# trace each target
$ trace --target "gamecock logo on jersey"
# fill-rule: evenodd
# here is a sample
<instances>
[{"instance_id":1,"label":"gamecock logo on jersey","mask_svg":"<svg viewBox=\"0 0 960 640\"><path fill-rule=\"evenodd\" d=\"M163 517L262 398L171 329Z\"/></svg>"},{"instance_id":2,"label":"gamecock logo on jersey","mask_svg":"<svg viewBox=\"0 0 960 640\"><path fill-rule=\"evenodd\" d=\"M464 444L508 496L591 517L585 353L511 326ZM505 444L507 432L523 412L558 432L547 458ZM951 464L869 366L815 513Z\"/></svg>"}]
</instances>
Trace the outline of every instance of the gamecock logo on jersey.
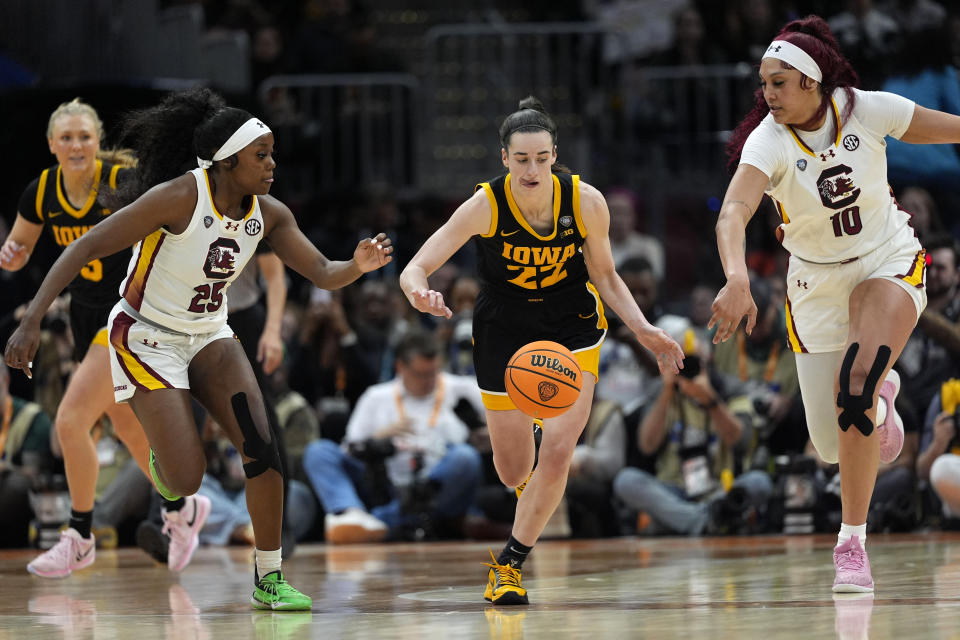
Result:
<instances>
[{"instance_id":1,"label":"gamecock logo on jersey","mask_svg":"<svg viewBox=\"0 0 960 640\"><path fill-rule=\"evenodd\" d=\"M240 252L240 248L236 240L225 238L219 238L209 245L203 271L210 279L229 279L236 271L236 258Z\"/></svg>"},{"instance_id":2,"label":"gamecock logo on jersey","mask_svg":"<svg viewBox=\"0 0 960 640\"><path fill-rule=\"evenodd\" d=\"M825 170L821 173L817 181L818 188L822 203L830 209L842 209L856 201L861 191L854 183L851 175L853 170L848 166L841 164Z\"/></svg>"}]
</instances>

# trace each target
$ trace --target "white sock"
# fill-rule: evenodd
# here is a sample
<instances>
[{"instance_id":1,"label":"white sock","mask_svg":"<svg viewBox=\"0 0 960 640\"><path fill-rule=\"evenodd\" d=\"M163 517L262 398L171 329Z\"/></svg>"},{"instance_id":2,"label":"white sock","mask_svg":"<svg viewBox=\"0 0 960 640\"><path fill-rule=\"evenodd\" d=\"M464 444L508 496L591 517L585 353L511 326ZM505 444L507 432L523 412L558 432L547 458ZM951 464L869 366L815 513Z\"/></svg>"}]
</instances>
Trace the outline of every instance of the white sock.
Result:
<instances>
[{"instance_id":1,"label":"white sock","mask_svg":"<svg viewBox=\"0 0 960 640\"><path fill-rule=\"evenodd\" d=\"M261 578L272 572L281 570L281 549L269 551L262 550L258 548L255 553L256 564L258 576Z\"/></svg>"},{"instance_id":2,"label":"white sock","mask_svg":"<svg viewBox=\"0 0 960 640\"><path fill-rule=\"evenodd\" d=\"M858 536L861 547L865 547L866 537L866 523L859 525L849 525L842 522L838 538L837 547L848 541L852 536Z\"/></svg>"}]
</instances>

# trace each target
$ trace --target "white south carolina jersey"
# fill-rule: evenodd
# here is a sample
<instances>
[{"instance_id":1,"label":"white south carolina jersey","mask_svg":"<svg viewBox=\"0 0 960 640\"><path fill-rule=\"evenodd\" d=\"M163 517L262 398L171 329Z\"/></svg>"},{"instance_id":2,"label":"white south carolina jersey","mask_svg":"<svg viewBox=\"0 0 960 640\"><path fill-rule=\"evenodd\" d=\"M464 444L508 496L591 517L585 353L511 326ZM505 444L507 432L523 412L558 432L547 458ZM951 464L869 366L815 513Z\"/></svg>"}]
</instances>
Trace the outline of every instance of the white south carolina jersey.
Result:
<instances>
[{"instance_id":1,"label":"white south carolina jersey","mask_svg":"<svg viewBox=\"0 0 960 640\"><path fill-rule=\"evenodd\" d=\"M784 247L800 259L818 263L836 263L862 256L887 242L899 232L909 232L910 215L899 208L888 185L885 136L901 137L909 127L914 111L914 102L887 92L866 92L854 89L855 99L853 111L845 122L840 122L848 98L843 90L834 91L823 127L813 132L800 131L791 126L777 124L769 114L749 136L744 145L740 162L757 167L770 178L766 192L774 201L782 221L777 232Z\"/></svg>"},{"instance_id":2,"label":"white south carolina jersey","mask_svg":"<svg viewBox=\"0 0 960 640\"><path fill-rule=\"evenodd\" d=\"M221 216L214 205L207 172L199 167L190 172L197 181L198 199L192 217L186 229L178 235L160 228L135 246L126 278L120 290L123 303L148 321L173 331L193 335L217 331L226 324L227 314L226 290L254 254L263 236L263 220L257 196L253 196L250 208L240 221Z\"/></svg>"}]
</instances>

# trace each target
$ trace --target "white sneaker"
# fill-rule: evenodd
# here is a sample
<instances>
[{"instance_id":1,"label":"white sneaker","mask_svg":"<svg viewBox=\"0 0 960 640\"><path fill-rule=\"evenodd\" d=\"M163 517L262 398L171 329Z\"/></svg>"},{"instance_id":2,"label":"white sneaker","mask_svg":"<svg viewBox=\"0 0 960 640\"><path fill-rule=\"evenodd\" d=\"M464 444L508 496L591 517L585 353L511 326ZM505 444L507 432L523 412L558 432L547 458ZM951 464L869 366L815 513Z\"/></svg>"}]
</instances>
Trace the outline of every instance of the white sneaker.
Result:
<instances>
[{"instance_id":1,"label":"white sneaker","mask_svg":"<svg viewBox=\"0 0 960 640\"><path fill-rule=\"evenodd\" d=\"M387 536L388 530L386 524L366 511L356 508L350 508L340 514L326 514L324 523L325 527L325 537L327 542L333 544L343 544L373 542L380 542Z\"/></svg>"},{"instance_id":2,"label":"white sneaker","mask_svg":"<svg viewBox=\"0 0 960 640\"><path fill-rule=\"evenodd\" d=\"M185 568L191 559L199 543L198 535L206 520L211 510L211 500L206 497L198 494L184 498L186 502L180 510L168 512L164 510L162 514L164 522L162 532L170 537L168 556L168 567L171 571L178 572Z\"/></svg>"},{"instance_id":3,"label":"white sneaker","mask_svg":"<svg viewBox=\"0 0 960 640\"><path fill-rule=\"evenodd\" d=\"M891 463L898 457L902 449L904 441L904 430L902 421L895 408L894 402L900 388L900 379L898 373L891 368L881 386L880 396L885 402L878 402L876 422L877 426L877 434L880 440L880 463Z\"/></svg>"},{"instance_id":4,"label":"white sneaker","mask_svg":"<svg viewBox=\"0 0 960 640\"><path fill-rule=\"evenodd\" d=\"M48 578L59 578L68 576L75 570L84 568L92 564L95 558L95 539L92 533L89 539L83 539L75 529L71 527L61 532L61 537L57 544L36 558L27 565L27 570L36 575Z\"/></svg>"}]
</instances>

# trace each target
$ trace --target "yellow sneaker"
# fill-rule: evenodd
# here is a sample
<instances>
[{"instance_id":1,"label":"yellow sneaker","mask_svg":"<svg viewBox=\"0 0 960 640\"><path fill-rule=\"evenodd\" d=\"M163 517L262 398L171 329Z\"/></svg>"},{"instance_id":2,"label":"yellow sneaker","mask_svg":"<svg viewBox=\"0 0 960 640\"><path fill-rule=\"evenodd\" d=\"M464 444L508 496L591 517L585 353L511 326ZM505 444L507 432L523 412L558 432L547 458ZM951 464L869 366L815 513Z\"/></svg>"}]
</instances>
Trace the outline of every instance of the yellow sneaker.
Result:
<instances>
[{"instance_id":1,"label":"yellow sneaker","mask_svg":"<svg viewBox=\"0 0 960 640\"><path fill-rule=\"evenodd\" d=\"M484 594L484 599L496 605L510 605L529 604L527 592L521 585L521 571L509 565L499 565L491 549L492 563L485 563L490 569L488 576L488 582Z\"/></svg>"}]
</instances>

